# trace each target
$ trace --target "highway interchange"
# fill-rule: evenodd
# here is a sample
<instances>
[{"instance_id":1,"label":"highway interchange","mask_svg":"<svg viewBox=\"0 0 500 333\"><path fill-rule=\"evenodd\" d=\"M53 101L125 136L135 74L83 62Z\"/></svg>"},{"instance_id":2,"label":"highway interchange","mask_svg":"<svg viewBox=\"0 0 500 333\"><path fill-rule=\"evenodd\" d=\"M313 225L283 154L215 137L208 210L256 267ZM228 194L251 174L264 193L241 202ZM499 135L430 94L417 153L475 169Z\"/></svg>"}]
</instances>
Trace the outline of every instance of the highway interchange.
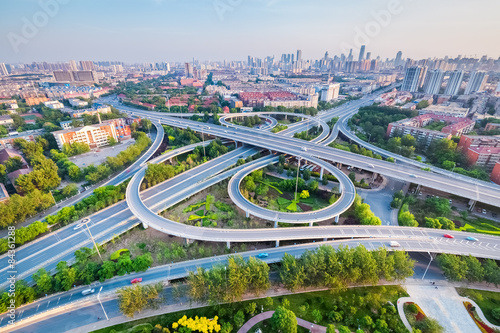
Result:
<instances>
[{"instance_id":1,"label":"highway interchange","mask_svg":"<svg viewBox=\"0 0 500 333\"><path fill-rule=\"evenodd\" d=\"M443 239L442 231L430 229L395 227L338 226L282 228L233 230L190 227L174 222L165 225L165 220L155 213L171 206L198 192L238 173L242 174L251 168L261 167L277 159L272 155L236 168L229 169L239 159L255 154L259 149L250 147L241 147L223 156L203 164L139 194L138 188L129 186L127 196L128 203L122 202L93 215L89 226L97 242L103 242L145 221L148 226L155 227L164 232L186 238L228 242L274 241L300 239L317 240L343 238L331 244L363 244L370 249L388 245L389 240L397 240L406 251L470 254L478 257L500 259L500 242L491 236L481 236L478 243L466 241L467 233L455 232L453 240ZM158 128L158 122L179 127L187 127L217 136L279 152L302 157L316 163L322 163L318 159L342 163L445 191L498 206L500 187L468 178L465 186L451 183L449 175L423 171L416 168L411 169L399 158L400 165L371 159L359 155L343 154L334 149L310 142L289 138L293 132L304 130L304 122L292 125L289 129L277 135L240 127L228 128L183 120L160 114L139 111L134 109L133 114L148 116ZM32 273L42 266L52 270L59 260L71 261L75 250L83 246L92 247L85 229L73 230L74 226L68 226L18 249L17 258L20 277L29 279ZM324 130L320 137L324 144L331 142L335 139L344 120L362 105L370 104L370 99L364 99L319 115L322 123L335 116L343 116L331 132ZM319 242L293 246L269 249L271 261L281 257L285 251L289 253L303 249L315 247ZM167 274L176 275L174 267L162 266L141 274L149 281L149 274L158 274L158 278L165 277L165 270L173 271ZM105 286L108 293L128 282L131 276L109 280ZM135 184L144 177L145 164L127 172L134 175L130 184ZM194 148L196 144L161 156L150 163L160 162ZM55 306L61 305L66 296L69 301L82 298L77 289L62 295ZM215 262L224 261L224 257L206 258L207 268ZM0 260L0 267L8 267L4 255ZM6 271L0 269L0 278L5 281ZM31 306L38 306L36 313L41 306L40 300ZM22 307L29 316L29 306ZM134 211L138 206L145 211ZM167 197L162 194L166 192L173 195ZM184 267L183 275L190 269ZM47 308L54 307L47 302ZM0 326L4 326L6 322L0 322ZM348 240L353 237L361 240ZM244 255L256 255L250 252Z\"/></svg>"}]
</instances>

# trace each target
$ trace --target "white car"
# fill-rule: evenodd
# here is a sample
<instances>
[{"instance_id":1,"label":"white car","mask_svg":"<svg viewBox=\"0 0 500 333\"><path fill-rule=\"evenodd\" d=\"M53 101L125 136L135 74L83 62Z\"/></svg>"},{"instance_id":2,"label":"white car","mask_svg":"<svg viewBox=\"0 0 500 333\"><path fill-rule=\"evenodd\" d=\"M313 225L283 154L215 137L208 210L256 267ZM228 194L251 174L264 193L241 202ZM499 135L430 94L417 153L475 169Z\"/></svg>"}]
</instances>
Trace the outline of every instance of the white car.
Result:
<instances>
[{"instance_id":1,"label":"white car","mask_svg":"<svg viewBox=\"0 0 500 333\"><path fill-rule=\"evenodd\" d=\"M391 241L390 244L391 247L400 247L400 244L399 243L395 241Z\"/></svg>"},{"instance_id":2,"label":"white car","mask_svg":"<svg viewBox=\"0 0 500 333\"><path fill-rule=\"evenodd\" d=\"M305 147L301 147L302 152L303 151L307 151L307 148Z\"/></svg>"}]
</instances>

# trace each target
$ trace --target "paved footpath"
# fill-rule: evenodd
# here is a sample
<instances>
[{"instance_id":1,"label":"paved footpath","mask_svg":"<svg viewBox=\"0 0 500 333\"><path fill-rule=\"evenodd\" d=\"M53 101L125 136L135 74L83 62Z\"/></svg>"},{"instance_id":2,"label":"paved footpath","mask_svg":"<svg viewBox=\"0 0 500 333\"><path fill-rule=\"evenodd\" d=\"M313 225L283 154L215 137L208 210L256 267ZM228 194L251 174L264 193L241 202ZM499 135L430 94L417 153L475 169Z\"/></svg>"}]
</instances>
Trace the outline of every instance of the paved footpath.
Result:
<instances>
[{"instance_id":1,"label":"paved footpath","mask_svg":"<svg viewBox=\"0 0 500 333\"><path fill-rule=\"evenodd\" d=\"M406 284L405 287L410 297L399 298L397 305L398 311L403 322L408 329L411 330L408 322L404 314L403 307L403 303L412 302L418 304L426 316L437 319L447 333L481 333L479 328L468 313L463 302L467 301L473 304L476 308L479 316L484 323L493 328L500 329L500 327L493 325L487 321L479 307L471 300L459 295L453 286L438 286Z\"/></svg>"},{"instance_id":2,"label":"paved footpath","mask_svg":"<svg viewBox=\"0 0 500 333\"><path fill-rule=\"evenodd\" d=\"M253 317L248 321L239 329L237 333L247 333L254 326L258 323L264 320L272 318L274 311L268 311L259 314ZM311 333L326 333L326 327L318 325L312 323L299 318L297 318L297 322L299 326L309 329Z\"/></svg>"}]
</instances>

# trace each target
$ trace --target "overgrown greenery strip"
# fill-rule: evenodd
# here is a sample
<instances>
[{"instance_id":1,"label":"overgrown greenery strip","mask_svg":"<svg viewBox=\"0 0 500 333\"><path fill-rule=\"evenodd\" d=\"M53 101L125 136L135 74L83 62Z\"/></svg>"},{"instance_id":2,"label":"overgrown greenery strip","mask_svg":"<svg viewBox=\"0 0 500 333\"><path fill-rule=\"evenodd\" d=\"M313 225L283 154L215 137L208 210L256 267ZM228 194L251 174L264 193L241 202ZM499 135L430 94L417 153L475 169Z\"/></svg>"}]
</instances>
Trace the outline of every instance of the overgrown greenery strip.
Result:
<instances>
[{"instance_id":1,"label":"overgrown greenery strip","mask_svg":"<svg viewBox=\"0 0 500 333\"><path fill-rule=\"evenodd\" d=\"M203 146L198 146L193 151L193 153L189 154L186 160L174 167L174 166L167 164L149 164L145 174L145 181L141 187L143 189L154 186L198 164L204 161ZM228 152L230 149L223 145L220 139L218 139L211 142L205 149L206 154L208 158L216 158Z\"/></svg>"},{"instance_id":2,"label":"overgrown greenery strip","mask_svg":"<svg viewBox=\"0 0 500 333\"><path fill-rule=\"evenodd\" d=\"M479 290L472 289L458 288L457 290L461 296L465 296L470 298L475 301L482 311L490 323L495 325L500 326L500 317L497 315L500 315L500 292L495 292Z\"/></svg>"},{"instance_id":3,"label":"overgrown greenery strip","mask_svg":"<svg viewBox=\"0 0 500 333\"><path fill-rule=\"evenodd\" d=\"M437 262L447 278L453 281L459 281L478 282L485 281L496 286L500 285L500 268L494 260L488 259L481 262L476 258L470 255L468 256L460 256L449 254L442 254L437 257Z\"/></svg>"},{"instance_id":4,"label":"overgrown greenery strip","mask_svg":"<svg viewBox=\"0 0 500 333\"><path fill-rule=\"evenodd\" d=\"M110 185L98 188L94 190L92 195L83 199L73 206L65 207L58 211L58 213L54 215L50 215L46 217L46 221L51 225L58 224L65 225L71 222L77 221L79 219L102 209L115 203L125 198L125 191L129 181L126 181L116 186Z\"/></svg>"},{"instance_id":5,"label":"overgrown greenery strip","mask_svg":"<svg viewBox=\"0 0 500 333\"><path fill-rule=\"evenodd\" d=\"M278 306L292 311L298 317L325 326L332 324L341 332L357 332L358 324L365 333L369 331L403 333L407 332L397 313L396 309L388 303L396 304L397 299L408 295L400 286L378 286L376 287L361 287L344 290L300 293L276 297L270 297L247 301L185 310L178 312L142 319L105 328L95 331L95 333L124 333L133 328L142 332L144 328L148 327L145 332L159 332L153 328L168 328L173 333L172 324L185 315L192 318L197 316L211 318L218 317L223 333L235 332L248 320L257 313L261 311L277 310ZM270 321L265 321L255 326L262 328L265 333L270 331ZM339 329L346 326L351 328L347 331ZM298 332L306 332L300 326ZM176 291L172 297L176 299Z\"/></svg>"},{"instance_id":6,"label":"overgrown greenery strip","mask_svg":"<svg viewBox=\"0 0 500 333\"><path fill-rule=\"evenodd\" d=\"M76 263L72 266L68 266L67 261L62 261L57 264L55 276L52 276L43 268L39 270L33 275L33 279L36 284L36 287L29 287L24 280L16 281L16 287L15 304L17 308L23 304L31 302L37 298L55 292L70 290L75 285L88 285L97 280L103 281L111 278L117 275L124 275L134 272L140 272L145 271L152 265L153 261L151 253L147 252L132 259L129 253L123 253L116 262L110 260L100 264L90 260L90 257L95 254L94 251L88 248L83 248L75 252L75 257ZM10 298L7 292L3 292L0 301L0 313L5 312L10 302Z\"/></svg>"}]
</instances>

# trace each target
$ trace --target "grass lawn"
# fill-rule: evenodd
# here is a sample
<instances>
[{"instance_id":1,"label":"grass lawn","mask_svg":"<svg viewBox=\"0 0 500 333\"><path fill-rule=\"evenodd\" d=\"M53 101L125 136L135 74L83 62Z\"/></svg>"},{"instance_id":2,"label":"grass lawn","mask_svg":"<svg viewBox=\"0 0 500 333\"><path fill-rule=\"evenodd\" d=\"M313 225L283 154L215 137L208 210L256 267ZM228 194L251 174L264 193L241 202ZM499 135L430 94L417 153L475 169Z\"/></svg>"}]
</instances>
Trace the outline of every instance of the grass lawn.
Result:
<instances>
[{"instance_id":1,"label":"grass lawn","mask_svg":"<svg viewBox=\"0 0 500 333\"><path fill-rule=\"evenodd\" d=\"M262 181L256 182L256 185L262 184L268 186L268 190L265 194L258 195L254 192L250 193L244 189L244 185L245 181L242 182L241 189L245 197L253 203L265 208L272 210L284 212L299 212L320 210L330 205L329 198L332 194L324 191L309 192L310 197L306 198L298 198L294 201L295 193L281 188L279 183L284 180L264 173Z\"/></svg>"},{"instance_id":2,"label":"grass lawn","mask_svg":"<svg viewBox=\"0 0 500 333\"><path fill-rule=\"evenodd\" d=\"M463 226L456 230L471 232L500 236L500 229L499 224L493 221L483 218L477 218L473 220L470 218L463 222L466 222Z\"/></svg>"},{"instance_id":3,"label":"grass lawn","mask_svg":"<svg viewBox=\"0 0 500 333\"><path fill-rule=\"evenodd\" d=\"M476 302L483 312L486 317L492 324L496 325L500 325L500 321L492 317L491 311L496 308L500 308L500 292L485 291L473 289L457 288L458 293L462 296L466 296Z\"/></svg>"},{"instance_id":4,"label":"grass lawn","mask_svg":"<svg viewBox=\"0 0 500 333\"><path fill-rule=\"evenodd\" d=\"M263 298L255 300L189 310L185 311L161 315L121 324L95 331L96 333L120 332L142 323L151 323L153 327L157 324L167 327L173 332L171 324L185 315L189 318L194 316L213 318L216 314L219 318L219 323L230 322L233 326L233 333L240 329L234 323L234 315L241 310L245 315L245 322L254 315L262 311L275 310L278 306L289 303L288 308L294 312L298 317L325 326L331 323L348 326L353 331L358 328L358 323L364 316L370 316L375 323L379 319L385 320L392 332L405 332L404 326L396 310L391 304L395 304L398 298L407 296L406 292L400 286L375 286L373 287L366 287L350 288L344 291L328 291L301 293L271 298ZM254 326L261 328L264 333L273 333L268 320ZM256 313L252 314L247 313L246 308L249 303L256 303ZM315 318L312 312L319 312L321 318ZM308 331L299 328L298 332L306 332Z\"/></svg>"}]
</instances>

